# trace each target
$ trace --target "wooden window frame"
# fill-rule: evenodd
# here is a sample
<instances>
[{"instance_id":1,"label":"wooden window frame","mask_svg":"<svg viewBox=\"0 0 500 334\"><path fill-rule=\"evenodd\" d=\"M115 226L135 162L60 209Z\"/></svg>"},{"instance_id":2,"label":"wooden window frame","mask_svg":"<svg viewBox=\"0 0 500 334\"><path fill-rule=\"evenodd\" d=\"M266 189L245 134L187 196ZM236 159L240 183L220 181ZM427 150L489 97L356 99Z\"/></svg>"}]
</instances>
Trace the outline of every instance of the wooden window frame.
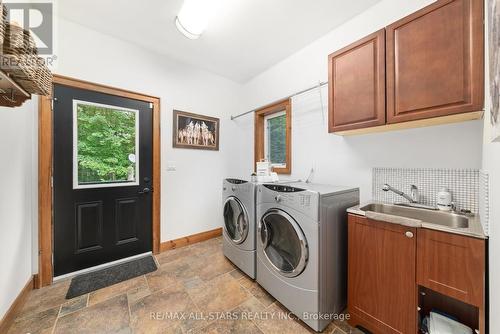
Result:
<instances>
[{"instance_id":1,"label":"wooden window frame","mask_svg":"<svg viewBox=\"0 0 500 334\"><path fill-rule=\"evenodd\" d=\"M51 285L53 280L53 264L52 260L53 250L53 222L52 218L53 202L52 176L53 142L53 127L52 96L41 96L39 99L38 144L39 151L38 156L38 227L39 249L39 269L36 285L40 287ZM161 176L160 161L161 157L160 116L160 98L99 84L89 82L59 75L54 75L52 84L57 84L77 88L138 100L151 103L153 108L153 148L152 165L153 169L152 184L154 191L152 195L153 199L152 208L152 249L154 254L158 254L160 250L160 224L161 198L160 194Z\"/></svg>"},{"instance_id":2,"label":"wooden window frame","mask_svg":"<svg viewBox=\"0 0 500 334\"><path fill-rule=\"evenodd\" d=\"M291 122L292 122L291 115L291 99L287 99L255 111L255 120L254 153L254 170L256 167L256 163L265 158L265 145L264 141L265 131L265 117L280 112L285 111L286 117L286 167L283 168L273 167L273 171L279 174L291 174Z\"/></svg>"}]
</instances>

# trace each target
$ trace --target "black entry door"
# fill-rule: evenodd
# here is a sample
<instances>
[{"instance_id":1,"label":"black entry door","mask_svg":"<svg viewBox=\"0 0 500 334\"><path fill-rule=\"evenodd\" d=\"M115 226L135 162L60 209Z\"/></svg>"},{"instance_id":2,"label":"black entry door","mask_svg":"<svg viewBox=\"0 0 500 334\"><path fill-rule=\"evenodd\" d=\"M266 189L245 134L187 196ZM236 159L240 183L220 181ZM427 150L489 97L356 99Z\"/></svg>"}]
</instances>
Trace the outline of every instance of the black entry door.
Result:
<instances>
[{"instance_id":1,"label":"black entry door","mask_svg":"<svg viewBox=\"0 0 500 334\"><path fill-rule=\"evenodd\" d=\"M152 113L149 103L145 102L61 85L54 85L54 157L53 161L54 213L54 275L57 276L116 260L151 251L152 245Z\"/></svg>"}]
</instances>

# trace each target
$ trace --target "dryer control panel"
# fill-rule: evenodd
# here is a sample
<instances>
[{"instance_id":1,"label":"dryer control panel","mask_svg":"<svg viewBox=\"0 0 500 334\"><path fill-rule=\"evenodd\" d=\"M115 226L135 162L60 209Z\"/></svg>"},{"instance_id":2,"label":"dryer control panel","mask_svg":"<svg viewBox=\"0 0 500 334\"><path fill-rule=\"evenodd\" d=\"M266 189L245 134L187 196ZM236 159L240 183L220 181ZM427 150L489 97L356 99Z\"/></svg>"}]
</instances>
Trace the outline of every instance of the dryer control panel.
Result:
<instances>
[{"instance_id":1,"label":"dryer control panel","mask_svg":"<svg viewBox=\"0 0 500 334\"><path fill-rule=\"evenodd\" d=\"M248 181L244 180L236 179L228 178L225 180L229 183L234 184L241 184L248 183Z\"/></svg>"},{"instance_id":2,"label":"dryer control panel","mask_svg":"<svg viewBox=\"0 0 500 334\"><path fill-rule=\"evenodd\" d=\"M283 185L265 184L264 187L277 192L292 193L298 192L305 191L304 189Z\"/></svg>"}]
</instances>

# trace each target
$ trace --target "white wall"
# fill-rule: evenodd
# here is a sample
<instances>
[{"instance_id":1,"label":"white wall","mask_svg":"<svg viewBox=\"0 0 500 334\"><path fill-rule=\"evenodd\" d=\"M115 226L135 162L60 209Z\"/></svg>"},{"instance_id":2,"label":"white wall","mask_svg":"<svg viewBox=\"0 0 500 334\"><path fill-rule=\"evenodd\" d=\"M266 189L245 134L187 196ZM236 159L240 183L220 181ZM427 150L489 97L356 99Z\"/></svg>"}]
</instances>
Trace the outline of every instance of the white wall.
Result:
<instances>
[{"instance_id":1,"label":"white wall","mask_svg":"<svg viewBox=\"0 0 500 334\"><path fill-rule=\"evenodd\" d=\"M327 183L360 186L362 200L371 199L371 167L446 167L481 168L482 122L478 121L456 124L360 136L342 137L327 133L327 87L322 88L323 112L321 107L319 90L316 90L293 99L292 110L292 178L305 179L313 166L315 170L313 181ZM316 84L320 81L327 81L327 55L347 45L432 2L428 0L411 1L385 0L369 9L258 76L244 86L244 105L241 112L264 105ZM239 165L231 166L233 174L245 176L253 169L253 118L250 114L235 121L241 135L240 152L246 152Z\"/></svg>"},{"instance_id":2,"label":"white wall","mask_svg":"<svg viewBox=\"0 0 500 334\"><path fill-rule=\"evenodd\" d=\"M161 98L162 191L161 240L164 241L220 227L221 187L222 180L228 173L229 154L234 150L231 136L234 124L227 119L238 103L241 86L222 77L169 60L165 57L145 51L138 47L59 18L56 38L58 47L56 52L58 59L55 73L157 96ZM37 105L36 98L19 108L0 108L0 182L2 186L0 190L0 260L2 271L0 278L0 318L2 317L32 274L37 272L37 226ZM185 150L172 148L172 112L173 108L221 118L220 151ZM174 162L177 167L175 172L166 172L167 162Z\"/></svg>"},{"instance_id":3,"label":"white wall","mask_svg":"<svg viewBox=\"0 0 500 334\"><path fill-rule=\"evenodd\" d=\"M492 135L491 131L490 116L491 100L489 86L489 63L488 44L485 49L486 53L485 101L486 111L484 119L484 133L483 156L483 167L490 175L490 199L489 197L490 208L489 264L490 300L490 333L500 333L500 320L496 315L500 314L500 267L497 265L500 257L500 206L497 204L500 203L500 142L491 142ZM488 43L488 38L485 42Z\"/></svg>"},{"instance_id":4,"label":"white wall","mask_svg":"<svg viewBox=\"0 0 500 334\"><path fill-rule=\"evenodd\" d=\"M292 160L293 178L306 178L312 165L316 169L313 181L339 184L360 185L362 201L371 197L371 168L376 166L405 167L483 168L490 172L490 236L489 245L490 267L490 315L500 314L500 267L496 264L500 256L500 153L500 143L490 143L489 106L489 90L486 96L486 113L484 119L484 143L482 142L483 122L479 121L353 137L340 137L327 133L327 91L325 87L322 91L324 108L322 112L318 90L293 99L292 116ZM244 102L240 112L256 108L316 84L327 79L327 55L434 1L432 0L405 1L385 0L256 77L244 86ZM249 152L240 159L241 163L232 165L230 170L236 175L247 175L252 168L253 160L253 116L245 116L235 121L240 133L240 152ZM500 318L492 316L490 320L490 333L500 333Z\"/></svg>"},{"instance_id":5,"label":"white wall","mask_svg":"<svg viewBox=\"0 0 500 334\"><path fill-rule=\"evenodd\" d=\"M228 119L228 115L252 109L327 79L327 55L332 52L433 1L429 0L407 1L385 0L252 80L243 87L218 76L171 61L165 57L144 51L132 45L64 20L58 20L58 64L56 73L158 96L162 103L162 208L161 237L163 241L211 229L220 226L221 181L224 176L249 176L253 162L253 117L247 116L233 122ZM314 181L339 184L360 185L364 199L369 199L371 190L371 168L377 166L422 167L464 167L477 168L481 167L482 122L475 122L346 138L328 134L317 91L294 99L293 122L293 177L305 178L313 164L316 170ZM4 270L0 276L0 317L6 311L32 273L37 272L36 169L36 102L27 102L23 108L12 109L0 108L0 179L2 186L0 190L0 262ZM221 140L219 152L199 151L173 149L171 139L172 112L173 108L221 117ZM484 143L485 165L498 170L500 166L498 147ZM167 162L175 162L177 172L166 172ZM492 174L492 184L499 184L500 175ZM500 198L499 192L492 194L492 203ZM500 212L492 212L492 220L500 218ZM323 102L326 113L326 90L323 90ZM497 284L493 290L499 298L500 288ZM498 299L491 304L499 310ZM492 246L491 251L498 253L500 249ZM498 268L495 278L500 279Z\"/></svg>"},{"instance_id":6,"label":"white wall","mask_svg":"<svg viewBox=\"0 0 500 334\"><path fill-rule=\"evenodd\" d=\"M36 180L32 180L33 170L37 166L32 164L35 152L32 143L37 138L36 125L36 97L19 108L10 108L0 107L0 241L0 265L2 269L0 276L0 320L32 275L32 227L36 221L36 200L33 196L36 191Z\"/></svg>"},{"instance_id":7,"label":"white wall","mask_svg":"<svg viewBox=\"0 0 500 334\"><path fill-rule=\"evenodd\" d=\"M216 228L221 225L219 210L221 203L221 181L226 174L231 142L230 129L233 125L228 119L228 115L234 110L239 98L241 86L221 77L170 60L166 57L145 51L136 46L86 28L82 26L59 18L58 23L58 62L55 73L157 96L161 98L162 192L161 240L164 241ZM177 109L221 118L220 152L180 149L172 149L172 109ZM167 162L175 162L178 171L166 172Z\"/></svg>"},{"instance_id":8,"label":"white wall","mask_svg":"<svg viewBox=\"0 0 500 334\"><path fill-rule=\"evenodd\" d=\"M352 19L271 68L262 73L245 85L244 89L246 101L246 107L256 107L281 98L295 92L316 84L320 81L327 81L328 77L327 55L367 35L385 27L389 24L435 1L436 0L414 0L410 1L388 0L383 0Z\"/></svg>"},{"instance_id":9,"label":"white wall","mask_svg":"<svg viewBox=\"0 0 500 334\"><path fill-rule=\"evenodd\" d=\"M500 165L500 142L490 143L490 124L488 114L485 117L485 141L483 149L484 159L484 169L490 173L490 225L489 248L489 260L490 304L490 333L500 333L500 319L496 315L500 314L500 267L498 264L500 257Z\"/></svg>"}]
</instances>

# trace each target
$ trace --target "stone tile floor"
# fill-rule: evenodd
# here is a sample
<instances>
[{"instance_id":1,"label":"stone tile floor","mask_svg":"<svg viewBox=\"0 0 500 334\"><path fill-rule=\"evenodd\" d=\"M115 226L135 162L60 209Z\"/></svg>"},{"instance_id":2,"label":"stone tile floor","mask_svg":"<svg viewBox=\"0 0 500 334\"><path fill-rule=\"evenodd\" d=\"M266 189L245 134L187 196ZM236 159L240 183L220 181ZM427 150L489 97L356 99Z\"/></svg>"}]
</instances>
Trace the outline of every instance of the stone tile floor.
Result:
<instances>
[{"instance_id":1,"label":"stone tile floor","mask_svg":"<svg viewBox=\"0 0 500 334\"><path fill-rule=\"evenodd\" d=\"M289 314L286 309L256 283L234 267L222 254L222 240L221 237L159 254L156 258L160 266L157 271L69 300L64 299L69 286L70 280L61 281L45 288L32 291L20 314L16 319L8 333L43 333L93 333L237 333L276 334L314 333L299 320L283 316ZM335 321L322 333L346 334L361 332L340 321Z\"/></svg>"}]
</instances>

